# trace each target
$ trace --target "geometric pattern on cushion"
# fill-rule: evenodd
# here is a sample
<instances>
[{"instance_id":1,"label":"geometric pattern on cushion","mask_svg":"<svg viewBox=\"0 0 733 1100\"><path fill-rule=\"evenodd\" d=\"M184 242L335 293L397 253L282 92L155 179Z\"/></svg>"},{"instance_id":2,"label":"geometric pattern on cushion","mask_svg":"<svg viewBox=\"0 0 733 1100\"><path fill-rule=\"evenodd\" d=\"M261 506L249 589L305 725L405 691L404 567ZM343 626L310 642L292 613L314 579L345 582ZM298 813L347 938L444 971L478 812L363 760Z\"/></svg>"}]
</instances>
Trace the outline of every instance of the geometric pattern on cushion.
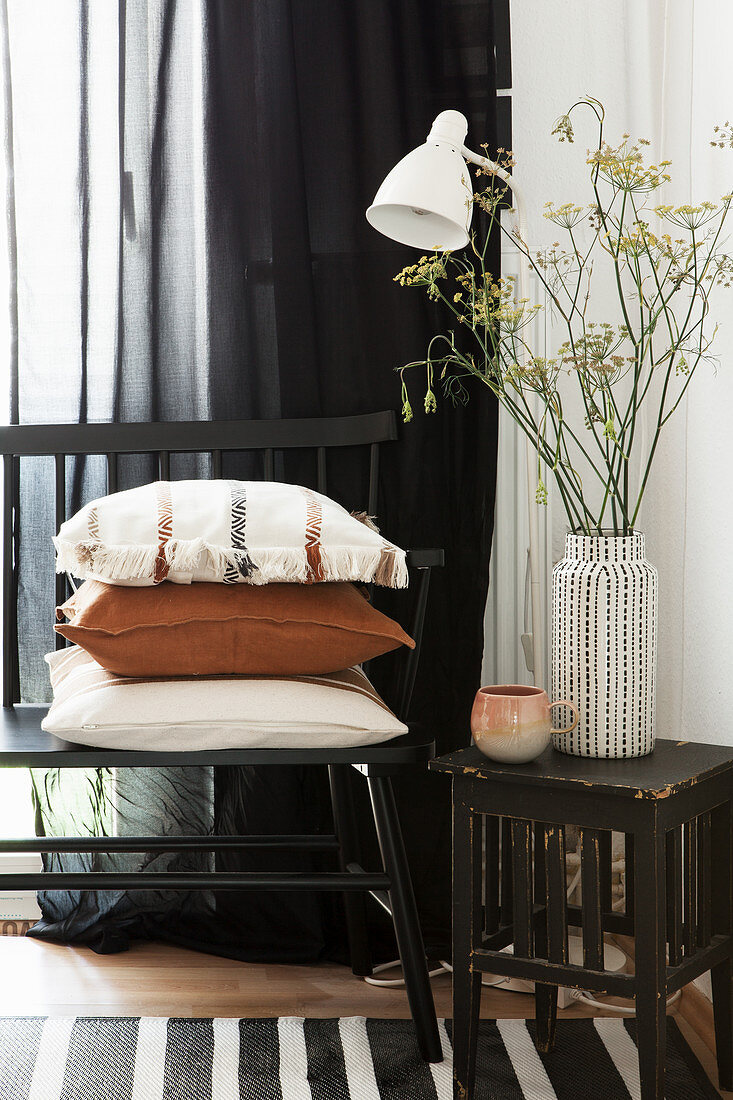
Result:
<instances>
[{"instance_id":1,"label":"geometric pattern on cushion","mask_svg":"<svg viewBox=\"0 0 733 1100\"><path fill-rule=\"evenodd\" d=\"M195 581L262 584L281 582L355 581L397 588L408 585L405 552L382 537L366 515L353 516L332 499L303 486L261 481L196 480L152 483L92 501L63 523L54 541L57 553L57 570L81 578L93 577L117 584L151 586L166 579L185 584Z\"/></svg>"}]
</instances>

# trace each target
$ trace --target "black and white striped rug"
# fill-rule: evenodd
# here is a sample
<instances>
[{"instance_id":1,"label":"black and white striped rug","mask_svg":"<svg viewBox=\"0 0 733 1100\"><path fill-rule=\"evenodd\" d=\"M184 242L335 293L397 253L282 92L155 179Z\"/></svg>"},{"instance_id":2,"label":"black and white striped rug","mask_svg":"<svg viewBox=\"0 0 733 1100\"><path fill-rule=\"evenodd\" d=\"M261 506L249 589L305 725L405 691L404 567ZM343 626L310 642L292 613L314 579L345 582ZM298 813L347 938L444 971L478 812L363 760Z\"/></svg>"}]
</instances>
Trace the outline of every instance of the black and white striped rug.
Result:
<instances>
[{"instance_id":1,"label":"black and white striped rug","mask_svg":"<svg viewBox=\"0 0 733 1100\"><path fill-rule=\"evenodd\" d=\"M440 1024L446 1058L442 1064L428 1065L419 1058L411 1021L352 1018L332 1019L223 1019L40 1017L0 1018L0 1100L452 1100L450 1022ZM541 1058L532 1043L532 1021L483 1021L479 1043L476 1100L629 1100L640 1100L633 1022L607 1018L560 1021L555 1052ZM707 1100L718 1096L673 1021L668 1021L667 1100Z\"/></svg>"}]
</instances>

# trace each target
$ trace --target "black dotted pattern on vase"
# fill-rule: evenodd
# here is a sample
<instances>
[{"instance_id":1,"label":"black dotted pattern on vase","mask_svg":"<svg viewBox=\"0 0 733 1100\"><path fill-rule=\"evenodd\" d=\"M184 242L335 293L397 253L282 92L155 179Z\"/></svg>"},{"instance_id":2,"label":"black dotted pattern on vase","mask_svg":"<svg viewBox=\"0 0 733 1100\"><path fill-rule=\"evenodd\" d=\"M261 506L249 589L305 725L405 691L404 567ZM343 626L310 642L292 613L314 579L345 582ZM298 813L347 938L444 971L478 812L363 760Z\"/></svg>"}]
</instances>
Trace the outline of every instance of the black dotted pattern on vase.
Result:
<instances>
[{"instance_id":1,"label":"black dotted pattern on vase","mask_svg":"<svg viewBox=\"0 0 733 1100\"><path fill-rule=\"evenodd\" d=\"M654 736L657 599L657 573L644 556L644 536L638 533L623 537L567 535L565 558L557 564L553 573L552 651L553 697L577 703L581 719L573 732L554 736L555 748L570 754L593 757L629 757L645 755L653 750ZM558 725L567 726L572 719L567 707L554 710Z\"/></svg>"}]
</instances>

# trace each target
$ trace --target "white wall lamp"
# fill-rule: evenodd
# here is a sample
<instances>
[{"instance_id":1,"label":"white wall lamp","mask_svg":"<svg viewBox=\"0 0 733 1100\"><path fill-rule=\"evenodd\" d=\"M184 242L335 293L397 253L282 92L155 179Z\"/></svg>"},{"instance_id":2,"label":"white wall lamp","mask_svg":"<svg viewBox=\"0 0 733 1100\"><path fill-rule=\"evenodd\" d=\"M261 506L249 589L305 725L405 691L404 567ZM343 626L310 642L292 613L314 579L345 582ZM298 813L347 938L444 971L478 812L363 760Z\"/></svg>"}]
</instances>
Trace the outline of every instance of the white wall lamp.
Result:
<instances>
[{"instance_id":1,"label":"white wall lamp","mask_svg":"<svg viewBox=\"0 0 733 1100\"><path fill-rule=\"evenodd\" d=\"M454 251L467 246L473 210L473 188L466 161L480 166L503 180L512 189L518 237L523 240L520 197L515 181L500 165L466 148L464 144L468 129L467 119L460 112L449 110L439 114L433 123L426 142L406 155L387 175L366 213L367 220L378 231L393 240L426 251ZM530 440L526 439L528 510L529 518L529 556L532 620L532 641L531 654L525 649L527 663L536 683L543 685L545 660L540 583L539 522L535 497L536 483L534 474L537 458ZM520 255L520 297L526 299L528 282L526 263Z\"/></svg>"}]
</instances>

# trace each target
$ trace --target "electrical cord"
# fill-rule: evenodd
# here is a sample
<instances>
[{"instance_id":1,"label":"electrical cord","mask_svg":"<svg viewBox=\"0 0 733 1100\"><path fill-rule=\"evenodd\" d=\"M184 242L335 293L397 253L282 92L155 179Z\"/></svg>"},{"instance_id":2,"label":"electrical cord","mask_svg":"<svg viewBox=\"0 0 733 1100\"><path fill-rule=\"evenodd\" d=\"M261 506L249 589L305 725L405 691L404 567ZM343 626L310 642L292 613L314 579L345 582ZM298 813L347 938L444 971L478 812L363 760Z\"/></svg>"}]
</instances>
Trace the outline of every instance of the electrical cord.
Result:
<instances>
[{"instance_id":1,"label":"electrical cord","mask_svg":"<svg viewBox=\"0 0 733 1100\"><path fill-rule=\"evenodd\" d=\"M571 989L570 996L574 999L595 1008L616 1013L627 1016L633 1017L636 1015L635 1008L615 1004L603 1001L599 1001L589 995L587 991ZM668 998L666 1004L667 1008L671 1007L681 996L681 990L678 990Z\"/></svg>"},{"instance_id":2,"label":"electrical cord","mask_svg":"<svg viewBox=\"0 0 733 1100\"><path fill-rule=\"evenodd\" d=\"M364 982L373 986L382 987L404 987L405 983L404 979L378 979L371 976L363 976ZM373 974L377 974L394 968L402 964L399 959L384 963L373 967ZM428 971L428 977L431 979L445 972L446 972L442 961L438 969Z\"/></svg>"},{"instance_id":3,"label":"electrical cord","mask_svg":"<svg viewBox=\"0 0 733 1100\"><path fill-rule=\"evenodd\" d=\"M506 983L508 979L506 976L494 976L493 980L490 980L485 977L481 981L482 986L496 987ZM445 972L452 973L453 969L452 965L448 962L444 960L439 960L442 967Z\"/></svg>"},{"instance_id":4,"label":"electrical cord","mask_svg":"<svg viewBox=\"0 0 733 1100\"><path fill-rule=\"evenodd\" d=\"M405 987L405 979L378 979L371 976L364 976L363 980L368 984L378 987ZM428 977L431 979L445 973L452 973L453 969L451 964L444 960L439 960L439 967L428 971ZM373 974L377 974L394 968L401 965L400 960L395 960L373 967ZM482 986L497 986L503 984L507 981L506 977L498 977L494 980L482 979Z\"/></svg>"}]
</instances>

